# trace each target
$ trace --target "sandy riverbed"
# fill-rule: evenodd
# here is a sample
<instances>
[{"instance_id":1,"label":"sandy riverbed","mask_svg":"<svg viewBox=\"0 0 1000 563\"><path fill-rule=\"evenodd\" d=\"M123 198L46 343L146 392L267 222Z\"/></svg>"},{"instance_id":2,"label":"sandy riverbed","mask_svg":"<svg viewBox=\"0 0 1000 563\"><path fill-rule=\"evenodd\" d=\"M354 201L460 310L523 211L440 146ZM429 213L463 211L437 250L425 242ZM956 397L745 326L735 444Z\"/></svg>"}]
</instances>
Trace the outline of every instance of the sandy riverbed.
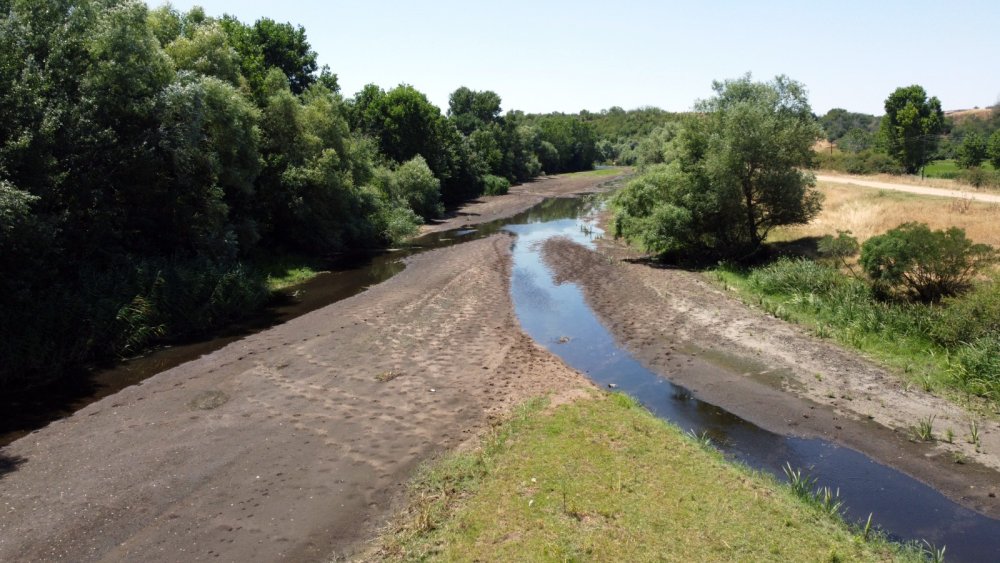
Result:
<instances>
[{"instance_id":1,"label":"sandy riverbed","mask_svg":"<svg viewBox=\"0 0 1000 563\"><path fill-rule=\"evenodd\" d=\"M229 560L317 560L358 551L399 506L405 484L418 464L474 436L516 404L532 396L589 387L590 383L520 331L509 293L511 236L504 234L414 256L401 274L363 293L249 337L99 401L0 450L0 560ZM596 190L608 177L564 176L516 187L509 196L474 202L434 229L446 229L512 215L546 198Z\"/></svg>"}]
</instances>

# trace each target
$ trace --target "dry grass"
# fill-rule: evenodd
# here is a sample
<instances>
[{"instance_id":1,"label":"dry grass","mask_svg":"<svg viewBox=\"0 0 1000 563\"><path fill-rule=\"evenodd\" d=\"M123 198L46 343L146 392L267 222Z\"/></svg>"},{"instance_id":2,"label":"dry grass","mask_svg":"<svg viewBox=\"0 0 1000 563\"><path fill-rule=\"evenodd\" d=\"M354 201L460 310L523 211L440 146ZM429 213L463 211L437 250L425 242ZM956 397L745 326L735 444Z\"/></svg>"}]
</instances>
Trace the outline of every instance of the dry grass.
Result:
<instances>
[{"instance_id":1,"label":"dry grass","mask_svg":"<svg viewBox=\"0 0 1000 563\"><path fill-rule=\"evenodd\" d=\"M914 221L927 223L932 229L943 229L955 226L962 228L972 240L1000 247L1000 204L977 202L960 199L948 199L829 183L819 182L818 187L826 196L821 214L807 225L784 228L773 233L770 240L792 240L804 237L834 234L839 230L850 230L861 242L906 222Z\"/></svg>"},{"instance_id":2,"label":"dry grass","mask_svg":"<svg viewBox=\"0 0 1000 563\"><path fill-rule=\"evenodd\" d=\"M944 116L951 118L957 123L964 121L971 118L986 120L990 118L992 114L992 107L986 107L984 108L954 110L946 111Z\"/></svg>"}]
</instances>

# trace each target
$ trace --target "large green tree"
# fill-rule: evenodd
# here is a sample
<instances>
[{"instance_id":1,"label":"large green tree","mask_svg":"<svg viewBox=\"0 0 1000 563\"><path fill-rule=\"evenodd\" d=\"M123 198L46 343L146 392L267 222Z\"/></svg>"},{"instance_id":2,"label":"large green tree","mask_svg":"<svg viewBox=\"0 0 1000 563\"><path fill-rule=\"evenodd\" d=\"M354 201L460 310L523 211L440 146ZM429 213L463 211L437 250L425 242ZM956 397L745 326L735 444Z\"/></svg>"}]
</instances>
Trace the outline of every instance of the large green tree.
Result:
<instances>
[{"instance_id":1,"label":"large green tree","mask_svg":"<svg viewBox=\"0 0 1000 563\"><path fill-rule=\"evenodd\" d=\"M918 85L897 88L885 101L885 114L880 125L880 135L887 153L892 157L909 173L916 173L933 153L937 143L937 135L941 132L944 125L944 116L940 102L936 96L928 98L924 88Z\"/></svg>"},{"instance_id":2,"label":"large green tree","mask_svg":"<svg viewBox=\"0 0 1000 563\"><path fill-rule=\"evenodd\" d=\"M748 74L740 79L714 83L715 96L696 105L697 114L686 121L675 141L677 147L663 152L677 155L672 162L651 167L649 172L629 184L616 199L616 230L623 235L641 240L650 250L663 253L696 252L737 259L748 258L759 250L768 233L777 226L806 222L818 212L822 196L813 187L813 176L802 170L810 163L812 145L821 134L812 116L804 86L781 75L770 82L754 82Z\"/></svg>"},{"instance_id":3,"label":"large green tree","mask_svg":"<svg viewBox=\"0 0 1000 563\"><path fill-rule=\"evenodd\" d=\"M501 109L501 97L493 91L475 91L463 86L454 91L449 98L448 116L454 121L459 131L466 135L489 124L499 121Z\"/></svg>"}]
</instances>

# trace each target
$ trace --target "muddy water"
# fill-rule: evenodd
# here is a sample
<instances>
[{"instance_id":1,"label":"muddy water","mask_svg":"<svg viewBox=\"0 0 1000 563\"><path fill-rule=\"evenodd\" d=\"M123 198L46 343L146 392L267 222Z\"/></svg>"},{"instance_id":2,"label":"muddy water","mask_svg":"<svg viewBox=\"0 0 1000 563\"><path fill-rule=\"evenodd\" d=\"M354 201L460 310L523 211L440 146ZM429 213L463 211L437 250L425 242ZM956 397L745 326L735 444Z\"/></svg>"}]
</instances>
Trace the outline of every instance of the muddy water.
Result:
<instances>
[{"instance_id":1,"label":"muddy water","mask_svg":"<svg viewBox=\"0 0 1000 563\"><path fill-rule=\"evenodd\" d=\"M590 310L580 289L572 284L556 285L540 253L541 244L550 237L563 236L592 247L592 239L601 232L586 220L567 214L568 218L508 226L518 237L513 248L514 261L512 291L516 312L525 331L552 352L602 386L614 385L618 390L630 394L658 416L699 434L705 432L726 456L784 479L783 467L788 464L818 479L818 485L840 490L848 521L864 521L872 512L874 522L895 540L925 540L937 546L946 546L949 561L1000 561L1000 521L979 514L956 504L928 486L851 449L822 440L782 436L753 425L720 408L694 398L691 393L652 372L616 345L615 340Z\"/></svg>"}]
</instances>

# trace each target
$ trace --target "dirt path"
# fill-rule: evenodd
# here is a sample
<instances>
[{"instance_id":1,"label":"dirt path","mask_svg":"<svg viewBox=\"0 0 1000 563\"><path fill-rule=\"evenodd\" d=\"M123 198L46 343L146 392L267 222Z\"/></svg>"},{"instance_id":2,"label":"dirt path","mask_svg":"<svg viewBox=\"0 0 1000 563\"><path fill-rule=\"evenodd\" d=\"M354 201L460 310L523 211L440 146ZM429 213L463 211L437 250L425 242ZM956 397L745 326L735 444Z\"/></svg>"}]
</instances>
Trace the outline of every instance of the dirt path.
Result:
<instances>
[{"instance_id":1,"label":"dirt path","mask_svg":"<svg viewBox=\"0 0 1000 563\"><path fill-rule=\"evenodd\" d=\"M599 192L604 190L604 185L615 180L618 176L631 173L631 169L621 168L621 174L600 176L585 172L544 177L512 187L507 195L499 196L483 196L464 205L459 209L450 213L446 219L422 227L421 232L426 233L444 231L484 223L514 215L530 208L547 198L558 197L572 197L578 194Z\"/></svg>"},{"instance_id":2,"label":"dirt path","mask_svg":"<svg viewBox=\"0 0 1000 563\"><path fill-rule=\"evenodd\" d=\"M842 175L816 174L817 181L853 185L871 188L898 191L930 196L965 199L984 202L1000 203L1000 195L979 193L943 188L927 187L901 183L894 183L870 180L855 176Z\"/></svg>"},{"instance_id":3,"label":"dirt path","mask_svg":"<svg viewBox=\"0 0 1000 563\"><path fill-rule=\"evenodd\" d=\"M553 239L544 246L544 257L559 279L580 284L590 305L619 341L651 369L692 390L695 395L773 432L825 438L849 446L928 483L962 504L995 517L1000 516L1000 473L1000 429L995 423L980 422L984 454L965 442L969 418L962 409L946 401L903 385L897 378L855 354L825 340L815 338L800 326L788 324L747 306L694 272L657 268L631 259L629 250L612 241L604 241L596 252L563 239ZM948 427L956 433L955 444L913 443L909 429L931 414L937 417L933 426L940 437ZM969 462L962 465L955 464L952 452L961 452Z\"/></svg>"},{"instance_id":4,"label":"dirt path","mask_svg":"<svg viewBox=\"0 0 1000 563\"><path fill-rule=\"evenodd\" d=\"M217 558L228 561L320 560L356 550L396 508L404 485L417 464L487 428L490 420L527 397L589 385L587 381L531 341L518 327L509 295L510 235L497 236L419 255L396 277L363 293L238 342L117 393L0 450L0 561L73 560L192 561Z\"/></svg>"}]
</instances>

